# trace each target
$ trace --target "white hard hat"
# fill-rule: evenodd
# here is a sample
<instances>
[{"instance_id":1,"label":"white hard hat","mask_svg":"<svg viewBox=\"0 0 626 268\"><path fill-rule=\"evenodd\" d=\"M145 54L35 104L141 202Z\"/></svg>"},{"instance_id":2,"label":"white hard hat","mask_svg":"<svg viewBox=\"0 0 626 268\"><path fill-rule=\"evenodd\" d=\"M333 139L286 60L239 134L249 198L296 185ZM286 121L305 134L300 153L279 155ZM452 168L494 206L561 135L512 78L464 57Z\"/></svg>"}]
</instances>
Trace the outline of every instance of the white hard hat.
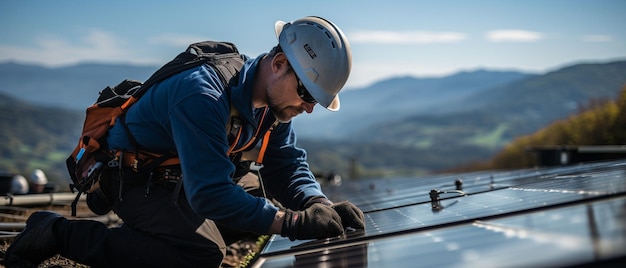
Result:
<instances>
[{"instance_id":1,"label":"white hard hat","mask_svg":"<svg viewBox=\"0 0 626 268\"><path fill-rule=\"evenodd\" d=\"M40 185L44 185L48 183L47 177L46 176L44 172L40 169L35 169L32 174L30 178L31 180L30 182L33 184Z\"/></svg>"},{"instance_id":2,"label":"white hard hat","mask_svg":"<svg viewBox=\"0 0 626 268\"><path fill-rule=\"evenodd\" d=\"M338 93L345 84L351 71L352 59L350 46L346 37L336 25L324 18L309 16L288 23L281 21L275 23L275 32L280 45L296 74L312 97L321 105L331 111L339 111L340 105Z\"/></svg>"},{"instance_id":3,"label":"white hard hat","mask_svg":"<svg viewBox=\"0 0 626 268\"><path fill-rule=\"evenodd\" d=\"M12 180L11 181L11 190L10 190L12 194L26 194L29 192L29 188L27 180L24 176L18 174L18 175L13 176Z\"/></svg>"}]
</instances>

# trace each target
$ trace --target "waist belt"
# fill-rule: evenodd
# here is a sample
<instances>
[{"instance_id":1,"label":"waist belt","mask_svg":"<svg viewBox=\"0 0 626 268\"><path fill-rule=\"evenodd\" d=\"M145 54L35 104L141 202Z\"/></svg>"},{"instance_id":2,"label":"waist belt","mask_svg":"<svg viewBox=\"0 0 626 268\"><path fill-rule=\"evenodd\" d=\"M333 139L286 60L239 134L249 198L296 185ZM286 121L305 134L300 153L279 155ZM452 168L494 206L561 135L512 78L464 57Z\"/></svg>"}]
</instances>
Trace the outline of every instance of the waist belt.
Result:
<instances>
[{"instance_id":1,"label":"waist belt","mask_svg":"<svg viewBox=\"0 0 626 268\"><path fill-rule=\"evenodd\" d=\"M171 168L163 167L159 167L153 171L153 175L152 175L154 183L155 182L160 182L168 184L175 184L182 179L182 172L180 168L178 167L169 167Z\"/></svg>"},{"instance_id":2,"label":"waist belt","mask_svg":"<svg viewBox=\"0 0 626 268\"><path fill-rule=\"evenodd\" d=\"M168 166L172 166L180 164L179 158L175 157L170 157L164 154L157 154L146 152L140 151L138 154L134 152L123 152L119 151L121 152L115 153L121 158L123 166L132 168L133 171L138 172L143 168L154 169L158 167Z\"/></svg>"}]
</instances>

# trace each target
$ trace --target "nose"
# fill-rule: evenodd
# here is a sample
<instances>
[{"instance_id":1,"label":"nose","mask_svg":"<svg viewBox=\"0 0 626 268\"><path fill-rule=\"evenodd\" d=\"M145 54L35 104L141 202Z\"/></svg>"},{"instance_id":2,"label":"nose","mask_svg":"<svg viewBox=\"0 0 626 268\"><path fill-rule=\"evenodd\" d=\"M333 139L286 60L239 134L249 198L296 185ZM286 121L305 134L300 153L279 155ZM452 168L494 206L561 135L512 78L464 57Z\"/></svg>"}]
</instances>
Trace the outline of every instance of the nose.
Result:
<instances>
[{"instance_id":1,"label":"nose","mask_svg":"<svg viewBox=\"0 0 626 268\"><path fill-rule=\"evenodd\" d=\"M312 103L304 102L304 107L306 112L310 114L311 113L313 112L314 108L314 107L316 103Z\"/></svg>"}]
</instances>

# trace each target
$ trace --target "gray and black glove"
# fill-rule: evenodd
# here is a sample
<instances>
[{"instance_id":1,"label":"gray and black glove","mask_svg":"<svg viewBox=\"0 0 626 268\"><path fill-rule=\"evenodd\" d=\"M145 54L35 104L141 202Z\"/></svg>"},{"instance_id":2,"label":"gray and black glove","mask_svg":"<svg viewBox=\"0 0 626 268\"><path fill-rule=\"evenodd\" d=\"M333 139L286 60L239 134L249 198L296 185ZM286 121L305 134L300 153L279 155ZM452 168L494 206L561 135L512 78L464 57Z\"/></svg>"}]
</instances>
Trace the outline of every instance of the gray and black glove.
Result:
<instances>
[{"instance_id":1,"label":"gray and black glove","mask_svg":"<svg viewBox=\"0 0 626 268\"><path fill-rule=\"evenodd\" d=\"M318 239L338 236L342 234L344 229L342 225L342 219L336 211L330 207L325 205L316 203L302 211L285 210L285 218L282 226L281 235L292 240Z\"/></svg>"},{"instance_id":2,"label":"gray and black glove","mask_svg":"<svg viewBox=\"0 0 626 268\"><path fill-rule=\"evenodd\" d=\"M341 218L341 221L344 228L350 227L356 229L364 229L364 215L362 211L352 203L348 201L341 201L343 202L334 203L330 208L334 209Z\"/></svg>"},{"instance_id":3,"label":"gray and black glove","mask_svg":"<svg viewBox=\"0 0 626 268\"><path fill-rule=\"evenodd\" d=\"M325 197L321 196L318 196L311 198L306 202L304 206L305 208L309 207L314 204L323 204L331 207L338 213L342 220L342 224L344 228L350 227L356 229L364 229L364 215L362 211L357 207L353 204L348 201L343 201L338 203L334 203Z\"/></svg>"}]
</instances>

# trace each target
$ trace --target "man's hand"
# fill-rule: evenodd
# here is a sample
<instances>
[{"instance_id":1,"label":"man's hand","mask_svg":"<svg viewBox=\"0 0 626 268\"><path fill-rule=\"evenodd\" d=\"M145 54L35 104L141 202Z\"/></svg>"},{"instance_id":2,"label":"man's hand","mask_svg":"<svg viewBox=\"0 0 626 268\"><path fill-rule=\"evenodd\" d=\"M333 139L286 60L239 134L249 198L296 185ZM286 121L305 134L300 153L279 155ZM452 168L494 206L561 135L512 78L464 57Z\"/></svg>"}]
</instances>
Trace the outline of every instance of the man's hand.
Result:
<instances>
[{"instance_id":1,"label":"man's hand","mask_svg":"<svg viewBox=\"0 0 626 268\"><path fill-rule=\"evenodd\" d=\"M353 204L348 201L338 202L340 203L334 203L325 197L321 196L310 198L304 206L305 208L309 207L314 204L323 204L331 207L338 213L342 220L342 224L344 228L349 227L356 229L364 229L364 215L362 211L357 207Z\"/></svg>"},{"instance_id":2,"label":"man's hand","mask_svg":"<svg viewBox=\"0 0 626 268\"><path fill-rule=\"evenodd\" d=\"M281 230L281 235L290 238L290 240L316 239L332 237L342 235L344 228L342 224L342 219L335 209L331 207L322 204L316 203L302 211L293 211L289 210L285 211L285 216Z\"/></svg>"},{"instance_id":3,"label":"man's hand","mask_svg":"<svg viewBox=\"0 0 626 268\"><path fill-rule=\"evenodd\" d=\"M343 227L350 227L356 229L364 229L364 215L362 211L357 207L353 204L348 201L341 201L343 202L336 203L331 206L332 210L333 208L341 218L341 220Z\"/></svg>"}]
</instances>

